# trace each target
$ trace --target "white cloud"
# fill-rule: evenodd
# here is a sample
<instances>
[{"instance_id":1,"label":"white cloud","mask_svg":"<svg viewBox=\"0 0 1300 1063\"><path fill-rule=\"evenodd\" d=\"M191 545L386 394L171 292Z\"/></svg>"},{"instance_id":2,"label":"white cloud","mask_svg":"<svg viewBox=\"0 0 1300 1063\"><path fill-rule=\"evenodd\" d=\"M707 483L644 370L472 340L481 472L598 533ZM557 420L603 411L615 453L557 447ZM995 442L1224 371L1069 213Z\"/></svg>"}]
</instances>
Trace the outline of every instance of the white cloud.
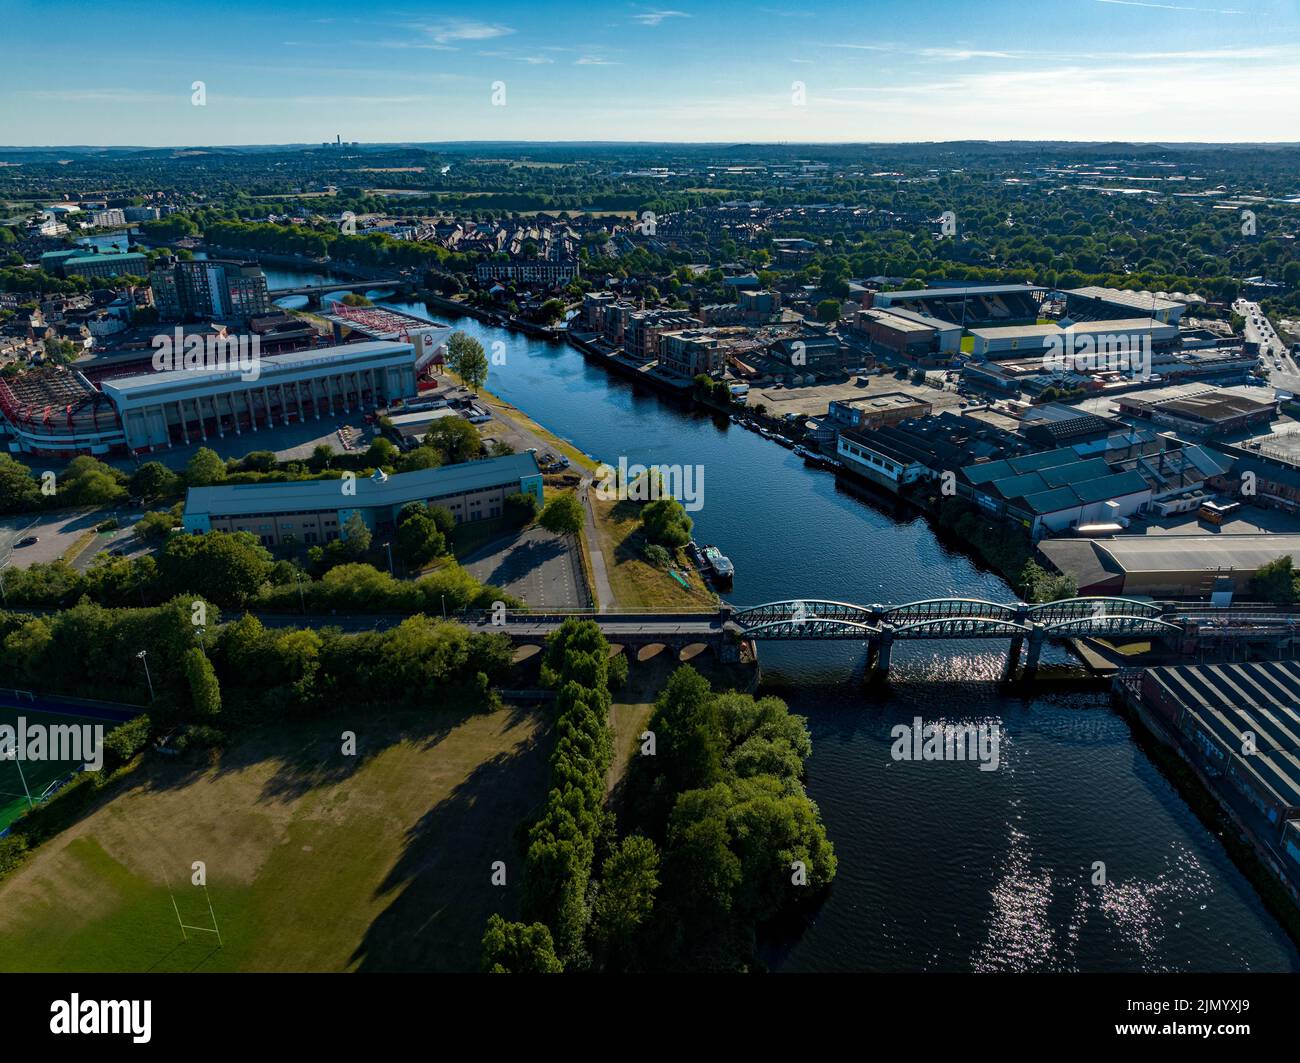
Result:
<instances>
[{"instance_id":1,"label":"white cloud","mask_svg":"<svg viewBox=\"0 0 1300 1063\"><path fill-rule=\"evenodd\" d=\"M507 26L464 19L451 19L433 23L420 24L415 27L427 34L433 43L444 46L456 41L486 40L513 34L515 29Z\"/></svg>"},{"instance_id":2,"label":"white cloud","mask_svg":"<svg viewBox=\"0 0 1300 1063\"><path fill-rule=\"evenodd\" d=\"M647 26L657 26L667 19L672 18L687 18L692 17L684 12L673 10L653 10L649 12L634 14L632 20Z\"/></svg>"},{"instance_id":3,"label":"white cloud","mask_svg":"<svg viewBox=\"0 0 1300 1063\"><path fill-rule=\"evenodd\" d=\"M1240 10L1226 10L1144 2L1140 0L1096 0L1096 2L1122 6L1140 7L1183 12L1206 13L1225 15L1241 15L1246 13Z\"/></svg>"}]
</instances>

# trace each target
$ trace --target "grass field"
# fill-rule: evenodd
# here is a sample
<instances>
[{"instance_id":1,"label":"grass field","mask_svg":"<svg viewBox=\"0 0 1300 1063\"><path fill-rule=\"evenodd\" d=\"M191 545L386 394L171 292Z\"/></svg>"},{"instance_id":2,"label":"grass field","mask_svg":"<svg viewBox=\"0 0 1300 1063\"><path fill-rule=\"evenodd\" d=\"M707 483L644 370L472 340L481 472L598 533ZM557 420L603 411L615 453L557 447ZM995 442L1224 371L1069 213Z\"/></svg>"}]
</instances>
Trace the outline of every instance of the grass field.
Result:
<instances>
[{"instance_id":1,"label":"grass field","mask_svg":"<svg viewBox=\"0 0 1300 1063\"><path fill-rule=\"evenodd\" d=\"M540 717L520 709L450 718L407 713L356 723L318 722L265 729L227 748L210 764L154 760L124 781L79 823L47 843L0 885L0 971L211 971L476 970L483 926L490 912L516 916L523 865L515 830L545 799L548 742ZM219 949L214 935L194 932L182 943L173 899L185 924L211 928L214 912L224 943ZM358 756L340 755L340 731L357 729ZM199 859L206 864L208 894L191 883L191 864ZM507 886L491 886L491 864L506 861Z\"/></svg>"},{"instance_id":2,"label":"grass field","mask_svg":"<svg viewBox=\"0 0 1300 1063\"><path fill-rule=\"evenodd\" d=\"M639 505L635 502L596 498L593 492L591 500L602 551L606 560L608 577L617 604L623 608L706 610L717 608L716 595L708 588L699 572L689 565L678 550L676 569L690 586L684 587L666 571L648 563L644 557L646 541L641 529Z\"/></svg>"},{"instance_id":3,"label":"grass field","mask_svg":"<svg viewBox=\"0 0 1300 1063\"><path fill-rule=\"evenodd\" d=\"M0 830L5 829L29 807L23 785L25 778L27 791L37 800L49 784L79 768L81 762L59 761L19 762L15 760L0 759ZM0 706L0 725L15 726L19 716L25 718L28 726L75 725L103 725L105 734L115 725L109 721Z\"/></svg>"}]
</instances>

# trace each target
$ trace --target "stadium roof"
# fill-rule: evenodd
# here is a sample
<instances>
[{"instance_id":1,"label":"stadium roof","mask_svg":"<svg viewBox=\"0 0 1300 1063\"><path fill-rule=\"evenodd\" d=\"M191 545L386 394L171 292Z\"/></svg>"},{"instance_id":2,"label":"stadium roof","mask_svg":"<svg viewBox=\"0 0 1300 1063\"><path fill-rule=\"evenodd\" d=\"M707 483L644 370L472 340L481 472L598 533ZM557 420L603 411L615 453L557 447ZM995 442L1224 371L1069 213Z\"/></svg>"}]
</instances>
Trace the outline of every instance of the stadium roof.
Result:
<instances>
[{"instance_id":1,"label":"stadium roof","mask_svg":"<svg viewBox=\"0 0 1300 1063\"><path fill-rule=\"evenodd\" d=\"M1065 295L1098 300L1114 305L1129 307L1140 310L1155 311L1173 309L1186 305L1186 301L1176 301L1151 292L1108 288L1095 285L1066 290ZM1187 301L1200 301L1198 297L1189 296Z\"/></svg>"},{"instance_id":2,"label":"stadium roof","mask_svg":"<svg viewBox=\"0 0 1300 1063\"><path fill-rule=\"evenodd\" d=\"M1042 286L1019 284L992 285L888 291L877 293L877 299L883 297L889 300L912 299L957 299L969 297L1022 294L1045 291Z\"/></svg>"},{"instance_id":3,"label":"stadium roof","mask_svg":"<svg viewBox=\"0 0 1300 1063\"><path fill-rule=\"evenodd\" d=\"M1176 333L1177 326L1143 317L1135 318L1079 322L1063 327L1057 324L974 327L968 330L971 334L986 339L995 339L1021 336L1084 335L1133 332L1142 333L1153 330Z\"/></svg>"},{"instance_id":4,"label":"stadium roof","mask_svg":"<svg viewBox=\"0 0 1300 1063\"><path fill-rule=\"evenodd\" d=\"M387 341L368 341L259 357L259 375L264 376L330 364L342 364L369 359L385 354L413 353L410 343ZM194 386L229 382L241 378L238 367L226 369L183 369L153 372L104 381L101 387L107 393L117 393L125 397L136 397L152 390L167 391L179 385Z\"/></svg>"},{"instance_id":5,"label":"stadium roof","mask_svg":"<svg viewBox=\"0 0 1300 1063\"><path fill-rule=\"evenodd\" d=\"M340 479L244 484L190 488L187 493L186 511L218 516L234 516L254 514L309 512L402 505L410 501L452 495L504 485L540 473L535 459L531 452L391 475L382 481L359 477L355 482L356 494L344 496Z\"/></svg>"}]
</instances>

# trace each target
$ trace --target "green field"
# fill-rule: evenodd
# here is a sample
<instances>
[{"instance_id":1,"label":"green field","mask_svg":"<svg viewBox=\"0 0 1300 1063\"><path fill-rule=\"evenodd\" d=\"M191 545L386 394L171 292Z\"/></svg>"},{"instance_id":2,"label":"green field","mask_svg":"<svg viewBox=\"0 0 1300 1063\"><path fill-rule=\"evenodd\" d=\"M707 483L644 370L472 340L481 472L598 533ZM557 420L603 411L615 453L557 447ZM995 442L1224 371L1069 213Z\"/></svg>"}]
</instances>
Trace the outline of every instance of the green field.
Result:
<instances>
[{"instance_id":1,"label":"green field","mask_svg":"<svg viewBox=\"0 0 1300 1063\"><path fill-rule=\"evenodd\" d=\"M516 917L522 868L515 828L539 808L547 786L547 738L539 715L510 709L462 716L403 713L376 720L367 709L351 721L270 727L228 747L211 763L155 758L124 780L78 823L43 845L0 885L0 971L212 971L477 970L482 929L490 912ZM340 755L340 731L356 730L359 756ZM191 883L193 861L206 864L207 892ZM492 862L507 862L507 886L491 885ZM176 909L185 925L221 930L222 945L208 932L179 930Z\"/></svg>"},{"instance_id":2,"label":"green field","mask_svg":"<svg viewBox=\"0 0 1300 1063\"><path fill-rule=\"evenodd\" d=\"M28 803L23 781L33 800L38 801L48 785L80 767L80 762L68 761L19 762L15 760L0 759L0 830L4 829L27 810ZM0 725L14 726L20 716L25 718L28 726L75 725L103 725L105 734L116 725L110 721L84 717L49 713L0 705Z\"/></svg>"}]
</instances>

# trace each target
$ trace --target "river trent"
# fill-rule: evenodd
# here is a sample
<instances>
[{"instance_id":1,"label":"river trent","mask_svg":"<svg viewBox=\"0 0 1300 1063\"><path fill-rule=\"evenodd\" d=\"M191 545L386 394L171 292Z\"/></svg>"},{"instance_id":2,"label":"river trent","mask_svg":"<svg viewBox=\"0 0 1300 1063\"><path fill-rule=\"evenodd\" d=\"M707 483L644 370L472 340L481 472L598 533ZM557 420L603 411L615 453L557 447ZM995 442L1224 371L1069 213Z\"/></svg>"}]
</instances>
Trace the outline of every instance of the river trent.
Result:
<instances>
[{"instance_id":1,"label":"river trent","mask_svg":"<svg viewBox=\"0 0 1300 1063\"><path fill-rule=\"evenodd\" d=\"M855 644L760 644L765 686L808 719L814 743L807 781L840 859L833 891L808 928L765 951L767 964L780 971L885 970L1055 971L1060 970L1300 970L1300 954L1213 836L1139 747L1128 725L1100 694L1013 697L994 686L1005 656L1003 642L895 645L889 685L866 692L859 683L864 648ZM695 518L697 541L717 543L737 566L732 602L739 605L802 597L898 603L949 594L1011 601L1006 583L938 540L924 520L838 487L834 475L806 468L790 451L713 417L681 409L589 364L574 350L463 319L450 322L484 342L504 341L507 364L493 367L486 387L585 452L604 460L703 466L704 505ZM997 722L1002 730L999 771L983 772L972 762L893 762L890 729L919 717L929 722ZM287 286L297 275L268 269L271 289ZM1108 884L1091 885L1093 864L1104 862ZM428 319L420 304L388 304ZM1063 650L1049 647L1043 660L1065 660Z\"/></svg>"}]
</instances>

